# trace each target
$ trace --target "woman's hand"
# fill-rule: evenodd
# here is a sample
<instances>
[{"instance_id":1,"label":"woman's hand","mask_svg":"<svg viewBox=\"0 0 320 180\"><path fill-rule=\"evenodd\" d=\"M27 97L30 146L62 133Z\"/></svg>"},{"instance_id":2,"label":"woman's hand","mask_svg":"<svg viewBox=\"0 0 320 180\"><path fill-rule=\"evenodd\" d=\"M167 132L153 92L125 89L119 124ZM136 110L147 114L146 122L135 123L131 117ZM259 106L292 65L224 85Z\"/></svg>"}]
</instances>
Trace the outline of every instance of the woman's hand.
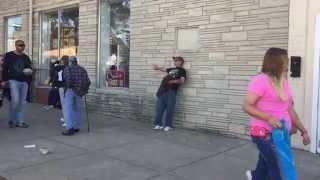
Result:
<instances>
[{"instance_id":1,"label":"woman's hand","mask_svg":"<svg viewBox=\"0 0 320 180\"><path fill-rule=\"evenodd\" d=\"M278 119L273 117L274 116L270 116L267 120L267 121L272 127L277 128L281 128L281 124Z\"/></svg>"},{"instance_id":2,"label":"woman's hand","mask_svg":"<svg viewBox=\"0 0 320 180\"><path fill-rule=\"evenodd\" d=\"M309 136L307 132L303 132L301 136L302 136L303 140L302 138L302 141L304 145L309 145L311 141Z\"/></svg>"}]
</instances>

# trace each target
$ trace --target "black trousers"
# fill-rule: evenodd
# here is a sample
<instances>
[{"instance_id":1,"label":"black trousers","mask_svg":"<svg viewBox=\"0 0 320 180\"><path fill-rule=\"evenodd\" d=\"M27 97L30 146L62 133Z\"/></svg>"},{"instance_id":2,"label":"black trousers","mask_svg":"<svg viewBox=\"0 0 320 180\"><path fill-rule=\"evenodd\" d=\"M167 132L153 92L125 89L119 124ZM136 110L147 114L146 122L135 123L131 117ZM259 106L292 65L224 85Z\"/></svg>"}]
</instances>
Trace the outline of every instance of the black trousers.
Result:
<instances>
[{"instance_id":1,"label":"black trousers","mask_svg":"<svg viewBox=\"0 0 320 180\"><path fill-rule=\"evenodd\" d=\"M60 103L59 89L56 87L52 87L49 92L48 99L48 105L51 105L55 107L59 107L61 106Z\"/></svg>"}]
</instances>

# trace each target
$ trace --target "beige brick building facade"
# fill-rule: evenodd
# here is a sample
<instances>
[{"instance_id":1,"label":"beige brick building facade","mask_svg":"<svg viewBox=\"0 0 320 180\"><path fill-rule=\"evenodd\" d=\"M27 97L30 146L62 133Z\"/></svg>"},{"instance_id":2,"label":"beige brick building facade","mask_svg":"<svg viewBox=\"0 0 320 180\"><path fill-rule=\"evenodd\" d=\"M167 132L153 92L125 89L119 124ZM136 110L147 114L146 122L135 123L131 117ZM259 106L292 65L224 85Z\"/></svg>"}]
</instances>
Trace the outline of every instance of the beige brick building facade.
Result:
<instances>
[{"instance_id":1,"label":"beige brick building facade","mask_svg":"<svg viewBox=\"0 0 320 180\"><path fill-rule=\"evenodd\" d=\"M104 115L107 122L109 116L113 116L151 122L154 118L155 98L155 93L160 83L161 75L152 70L152 64L158 64L164 66L170 65L172 56L178 54L184 57L186 61L185 66L188 74L187 83L183 86L178 94L177 108L175 119L175 125L195 129L204 129L226 134L246 136L248 117L241 110L242 101L249 78L259 71L263 56L267 48L272 47L288 48L289 29L289 15L290 5L289 0L131 0L130 31L130 43L129 88L98 88L99 54L102 50L99 46L101 21L99 10L100 4L99 0L35 0L31 2L27 0L1 0L0 5L0 42L5 42L5 21L7 17L15 15L22 15L22 24L23 38L32 49L31 55L36 68L41 60L40 52L40 22L41 12L61 7L72 6L79 6L79 50L78 54L81 64L88 69L92 82L91 92L88 98L92 112L98 115ZM32 9L32 43L28 43L30 33L29 18L30 9ZM0 54L6 50L0 45Z\"/></svg>"}]
</instances>

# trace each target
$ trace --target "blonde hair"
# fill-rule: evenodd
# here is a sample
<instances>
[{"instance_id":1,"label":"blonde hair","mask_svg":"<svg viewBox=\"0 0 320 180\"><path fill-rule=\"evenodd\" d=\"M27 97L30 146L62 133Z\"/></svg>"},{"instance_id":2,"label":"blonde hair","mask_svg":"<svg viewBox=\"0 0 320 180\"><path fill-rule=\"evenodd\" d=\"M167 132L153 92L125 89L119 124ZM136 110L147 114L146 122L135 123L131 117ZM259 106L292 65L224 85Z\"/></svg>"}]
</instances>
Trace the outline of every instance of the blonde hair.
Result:
<instances>
[{"instance_id":1,"label":"blonde hair","mask_svg":"<svg viewBox=\"0 0 320 180\"><path fill-rule=\"evenodd\" d=\"M284 85L285 78L283 72L284 74L284 69L285 67L288 63L288 57L287 50L279 48L269 48L264 57L262 72L266 74L270 77L272 84L273 87L280 99L285 100L288 98L285 93L283 83Z\"/></svg>"}]
</instances>

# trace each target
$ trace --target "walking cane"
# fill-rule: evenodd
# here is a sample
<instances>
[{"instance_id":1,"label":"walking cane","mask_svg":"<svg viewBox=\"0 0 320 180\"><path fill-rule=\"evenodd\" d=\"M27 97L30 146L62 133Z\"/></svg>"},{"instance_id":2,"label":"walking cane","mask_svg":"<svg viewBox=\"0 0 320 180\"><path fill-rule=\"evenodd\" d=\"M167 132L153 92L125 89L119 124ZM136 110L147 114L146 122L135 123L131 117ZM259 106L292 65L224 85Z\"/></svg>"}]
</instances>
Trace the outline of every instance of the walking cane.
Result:
<instances>
[{"instance_id":1,"label":"walking cane","mask_svg":"<svg viewBox=\"0 0 320 180\"><path fill-rule=\"evenodd\" d=\"M86 95L84 96L85 106L86 115L87 125L87 130L89 134L90 131L90 123L88 114L87 101Z\"/></svg>"}]
</instances>

